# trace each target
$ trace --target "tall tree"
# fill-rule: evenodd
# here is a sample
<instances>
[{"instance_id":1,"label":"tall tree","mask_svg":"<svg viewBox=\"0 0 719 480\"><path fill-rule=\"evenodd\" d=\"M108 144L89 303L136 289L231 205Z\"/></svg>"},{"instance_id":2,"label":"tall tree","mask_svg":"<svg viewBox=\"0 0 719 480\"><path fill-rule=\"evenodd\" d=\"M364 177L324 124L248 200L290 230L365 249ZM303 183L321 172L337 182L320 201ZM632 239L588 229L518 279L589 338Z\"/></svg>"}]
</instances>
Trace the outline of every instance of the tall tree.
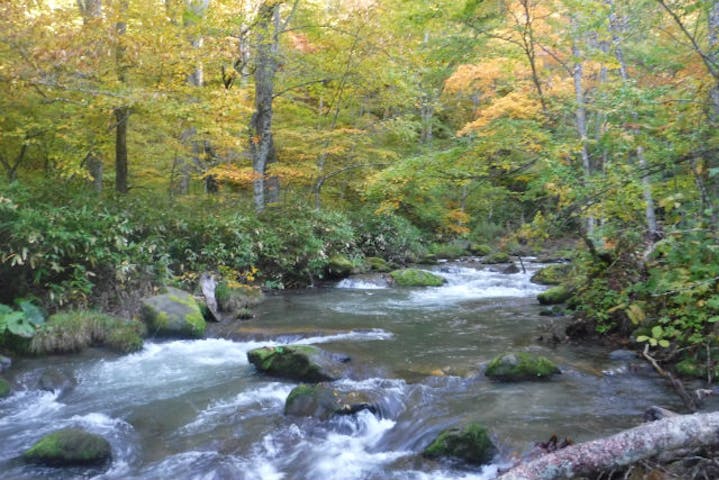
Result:
<instances>
[{"instance_id":1,"label":"tall tree","mask_svg":"<svg viewBox=\"0 0 719 480\"><path fill-rule=\"evenodd\" d=\"M127 137L130 108L128 105L122 105L114 108L116 138L115 139L115 189L118 193L127 194L129 190L128 183L128 158ZM122 85L126 85L128 80L127 49L124 38L127 31L127 27L126 16L128 12L129 0L119 0L118 13L118 18L115 26L116 40L115 51L116 69L118 82Z\"/></svg>"}]
</instances>

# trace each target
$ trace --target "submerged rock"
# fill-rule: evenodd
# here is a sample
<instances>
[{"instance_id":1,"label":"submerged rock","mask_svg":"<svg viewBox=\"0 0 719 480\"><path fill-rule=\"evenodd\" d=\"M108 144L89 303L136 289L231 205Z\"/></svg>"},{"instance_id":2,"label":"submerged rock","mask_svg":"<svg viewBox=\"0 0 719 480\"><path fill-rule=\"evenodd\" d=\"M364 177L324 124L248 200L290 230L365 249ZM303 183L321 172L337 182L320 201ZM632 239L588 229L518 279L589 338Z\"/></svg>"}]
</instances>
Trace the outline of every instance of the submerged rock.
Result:
<instances>
[{"instance_id":1,"label":"submerged rock","mask_svg":"<svg viewBox=\"0 0 719 480\"><path fill-rule=\"evenodd\" d=\"M515 274L520 272L521 271L519 267L513 262L506 267L500 272L503 274Z\"/></svg>"},{"instance_id":2,"label":"submerged rock","mask_svg":"<svg viewBox=\"0 0 719 480\"><path fill-rule=\"evenodd\" d=\"M567 287L563 286L558 286L549 289L539 294L537 297L538 300L541 305L554 305L563 303L570 299L572 295L571 291Z\"/></svg>"},{"instance_id":3,"label":"submerged rock","mask_svg":"<svg viewBox=\"0 0 719 480\"><path fill-rule=\"evenodd\" d=\"M2 378L0 378L0 398L4 398L8 396L12 393L12 390L10 385L8 381Z\"/></svg>"},{"instance_id":4,"label":"submerged rock","mask_svg":"<svg viewBox=\"0 0 719 480\"><path fill-rule=\"evenodd\" d=\"M492 459L497 452L497 448L491 440L486 428L477 423L471 423L461 428L453 428L442 431L438 436L423 452L423 456L430 458L448 457L458 459L470 464L479 465L490 463Z\"/></svg>"},{"instance_id":5,"label":"submerged rock","mask_svg":"<svg viewBox=\"0 0 719 480\"><path fill-rule=\"evenodd\" d=\"M185 338L201 338L205 333L206 323L199 306L191 294L175 288L168 288L166 293L147 298L142 301L141 317L147 326L149 334L162 337Z\"/></svg>"},{"instance_id":6,"label":"submerged rock","mask_svg":"<svg viewBox=\"0 0 719 480\"><path fill-rule=\"evenodd\" d=\"M346 374L347 368L345 364L349 361L348 357L331 354L313 346L280 346L276 347L264 347L252 350L247 353L248 359L260 372L279 377L311 383L337 380Z\"/></svg>"},{"instance_id":7,"label":"submerged rock","mask_svg":"<svg viewBox=\"0 0 719 480\"><path fill-rule=\"evenodd\" d=\"M365 393L356 391L342 392L333 388L328 383L312 384L302 384L294 388L287 397L284 411L286 415L299 416L308 416L325 420L334 415L350 415L365 410L376 413L377 409Z\"/></svg>"},{"instance_id":8,"label":"submerged rock","mask_svg":"<svg viewBox=\"0 0 719 480\"><path fill-rule=\"evenodd\" d=\"M550 360L542 356L538 356L524 352L518 352L514 353L505 353L494 358L487 367L485 375L490 378L501 381L512 382L528 380L542 380L561 373L560 369Z\"/></svg>"},{"instance_id":9,"label":"submerged rock","mask_svg":"<svg viewBox=\"0 0 719 480\"><path fill-rule=\"evenodd\" d=\"M444 278L423 270L410 268L408 269L404 269L392 271L390 275L396 285L404 287L439 286L443 285L446 281Z\"/></svg>"},{"instance_id":10,"label":"submerged rock","mask_svg":"<svg viewBox=\"0 0 719 480\"><path fill-rule=\"evenodd\" d=\"M76 428L69 428L54 432L42 438L23 454L23 458L28 462L37 463L53 466L70 466L101 465L111 460L111 448L109 442L102 437Z\"/></svg>"},{"instance_id":11,"label":"submerged rock","mask_svg":"<svg viewBox=\"0 0 719 480\"><path fill-rule=\"evenodd\" d=\"M564 281L570 270L571 266L568 264L554 264L542 268L532 275L530 281L537 284L546 285L558 285Z\"/></svg>"}]
</instances>

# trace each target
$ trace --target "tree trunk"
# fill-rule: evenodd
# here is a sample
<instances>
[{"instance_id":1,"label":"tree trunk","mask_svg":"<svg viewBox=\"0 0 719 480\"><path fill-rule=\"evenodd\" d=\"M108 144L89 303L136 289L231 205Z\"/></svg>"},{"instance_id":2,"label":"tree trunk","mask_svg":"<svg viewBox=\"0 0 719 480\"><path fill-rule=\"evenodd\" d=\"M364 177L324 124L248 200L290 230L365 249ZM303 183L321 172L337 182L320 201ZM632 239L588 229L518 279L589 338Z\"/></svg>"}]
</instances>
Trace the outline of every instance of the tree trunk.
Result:
<instances>
[{"instance_id":1,"label":"tree trunk","mask_svg":"<svg viewBox=\"0 0 719 480\"><path fill-rule=\"evenodd\" d=\"M586 109L583 86L583 67L581 57L581 52L578 45L578 41L575 37L572 42L572 54L575 59L575 63L573 71L573 75L576 104L575 116L576 116L577 129L581 144L581 153L582 165L585 183L588 183L591 175L591 167L588 148ZM588 236L592 237L595 226L595 219L591 214L587 219L586 227ZM570 22L576 32L576 18L572 16Z\"/></svg>"},{"instance_id":2,"label":"tree trunk","mask_svg":"<svg viewBox=\"0 0 719 480\"><path fill-rule=\"evenodd\" d=\"M253 182L254 202L256 211L262 211L265 206L265 178L267 166L276 160L272 129L274 78L277 68L278 33L275 19L279 10L280 2L273 0L266 0L260 7L256 24L255 87L255 110L250 123L250 149L255 177Z\"/></svg>"},{"instance_id":3,"label":"tree trunk","mask_svg":"<svg viewBox=\"0 0 719 480\"><path fill-rule=\"evenodd\" d=\"M521 464L500 476L497 480L549 480L582 477L626 466L664 453L687 448L715 447L719 445L719 412L671 416L660 420L623 431L612 436L567 447L529 462Z\"/></svg>"},{"instance_id":4,"label":"tree trunk","mask_svg":"<svg viewBox=\"0 0 719 480\"><path fill-rule=\"evenodd\" d=\"M98 19L102 17L102 0L77 0L77 3L80 10L81 15L83 19L83 23L86 25L90 23L94 20Z\"/></svg>"},{"instance_id":5,"label":"tree trunk","mask_svg":"<svg viewBox=\"0 0 719 480\"><path fill-rule=\"evenodd\" d=\"M127 137L128 124L130 111L128 106L121 106L114 109L116 125L115 166L115 188L118 193L127 194L129 190L128 183L128 160ZM128 9L128 0L121 0L119 10L119 18L115 27L117 36L116 41L115 56L118 81L123 84L127 83L126 47L123 38L127 29L127 25L124 19Z\"/></svg>"},{"instance_id":6,"label":"tree trunk","mask_svg":"<svg viewBox=\"0 0 719 480\"><path fill-rule=\"evenodd\" d=\"M645 201L645 217L648 236L652 241L656 240L660 237L656 217L650 176L648 172L648 163L644 154L644 149L640 144L636 149L636 153L641 173L641 179L643 196ZM609 18L609 27L615 52L615 56L619 64L620 76L626 85L629 81L629 76L624 58L622 45L620 35L621 27L616 14L614 0L605 0L605 3L610 7ZM633 111L632 116L637 124L638 114ZM634 130L635 137L639 133L638 130Z\"/></svg>"}]
</instances>

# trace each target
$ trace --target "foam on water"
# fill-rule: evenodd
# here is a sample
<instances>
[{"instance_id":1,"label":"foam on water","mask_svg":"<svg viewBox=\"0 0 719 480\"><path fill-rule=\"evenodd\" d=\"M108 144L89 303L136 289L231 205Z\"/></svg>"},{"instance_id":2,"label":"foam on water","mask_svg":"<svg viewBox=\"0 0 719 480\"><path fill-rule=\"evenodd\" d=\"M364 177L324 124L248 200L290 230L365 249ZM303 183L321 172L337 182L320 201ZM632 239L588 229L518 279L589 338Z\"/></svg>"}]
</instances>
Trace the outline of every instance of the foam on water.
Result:
<instances>
[{"instance_id":1,"label":"foam on water","mask_svg":"<svg viewBox=\"0 0 719 480\"><path fill-rule=\"evenodd\" d=\"M387 281L380 279L375 279L371 280L352 278L344 279L337 284L336 288L343 289L370 290L380 290L388 288Z\"/></svg>"}]
</instances>

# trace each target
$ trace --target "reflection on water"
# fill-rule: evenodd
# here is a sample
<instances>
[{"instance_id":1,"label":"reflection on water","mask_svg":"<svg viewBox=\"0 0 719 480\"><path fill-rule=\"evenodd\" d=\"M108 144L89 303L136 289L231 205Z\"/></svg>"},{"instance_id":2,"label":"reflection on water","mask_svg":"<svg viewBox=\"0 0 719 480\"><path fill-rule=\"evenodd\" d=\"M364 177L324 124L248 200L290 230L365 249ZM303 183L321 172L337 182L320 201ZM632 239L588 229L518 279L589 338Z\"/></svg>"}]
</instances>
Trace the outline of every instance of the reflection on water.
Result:
<instances>
[{"instance_id":1,"label":"reflection on water","mask_svg":"<svg viewBox=\"0 0 719 480\"><path fill-rule=\"evenodd\" d=\"M0 479L60 478L145 479L223 479L300 480L312 478L358 480L492 479L508 458L502 455L484 469L465 469L423 459L418 454L442 428L475 419L489 426L504 453L523 451L554 433L583 441L634 425L648 405L676 406L672 395L650 372L637 375L625 360L612 360L602 348L566 345L550 348L535 341L548 327L534 298L543 288L529 282L531 272L506 275L488 269L446 264L433 270L447 279L445 286L425 289L388 288L381 278L365 277L340 282L339 287L273 295L258 308L257 319L246 323L248 330L279 332L268 342L210 339L194 341L148 342L142 352L121 357L95 353L53 358L52 364L73 371L79 383L75 389L61 396L36 390L37 380L46 359L17 360L14 374L20 390L0 403ZM327 421L283 416L284 401L295 383L258 376L245 357L248 349L288 343L321 344L324 349L351 355L352 375L334 385L339 390L368 392L378 399L377 415L366 412ZM112 444L114 460L107 472L61 471L25 465L16 458L43 434L67 426L79 426L104 436ZM483 365L494 356L507 350L529 350L545 355L557 362L564 373L550 382L513 384L490 383L482 374ZM281 332L329 332L286 335Z\"/></svg>"}]
</instances>

